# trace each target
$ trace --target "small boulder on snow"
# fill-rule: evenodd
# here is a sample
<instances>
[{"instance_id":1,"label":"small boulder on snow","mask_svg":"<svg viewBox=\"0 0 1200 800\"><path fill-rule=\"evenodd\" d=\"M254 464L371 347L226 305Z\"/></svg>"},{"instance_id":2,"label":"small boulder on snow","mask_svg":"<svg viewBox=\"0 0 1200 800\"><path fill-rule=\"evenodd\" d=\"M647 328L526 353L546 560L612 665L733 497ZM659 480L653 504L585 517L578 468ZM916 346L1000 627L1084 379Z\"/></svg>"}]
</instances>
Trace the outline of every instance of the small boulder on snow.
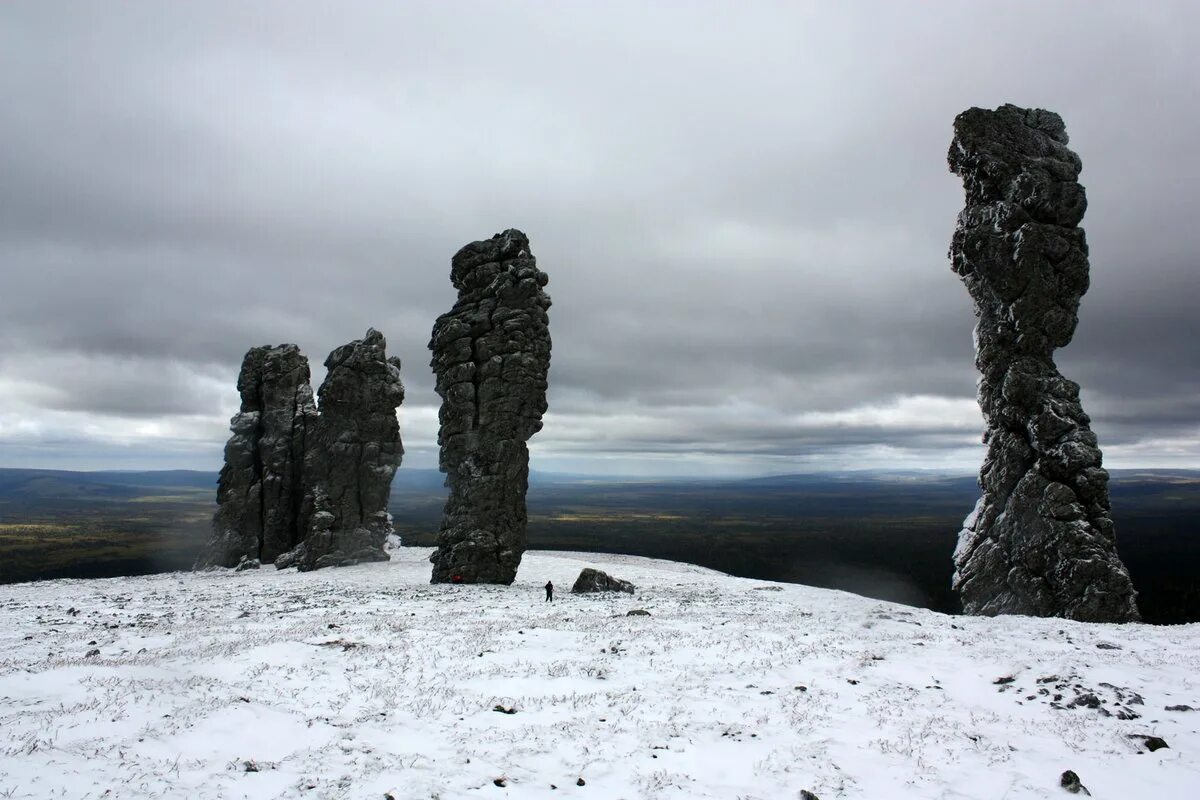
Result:
<instances>
[{"instance_id":1,"label":"small boulder on snow","mask_svg":"<svg viewBox=\"0 0 1200 800\"><path fill-rule=\"evenodd\" d=\"M1077 794L1081 793L1090 797L1090 791L1082 784L1078 775L1073 770L1067 770L1062 773L1060 781L1060 786L1069 792Z\"/></svg>"},{"instance_id":2,"label":"small boulder on snow","mask_svg":"<svg viewBox=\"0 0 1200 800\"><path fill-rule=\"evenodd\" d=\"M1130 734L1128 738L1141 740L1146 750L1153 752L1165 748L1169 749L1169 746L1163 738L1157 736L1141 734Z\"/></svg>"},{"instance_id":3,"label":"small boulder on snow","mask_svg":"<svg viewBox=\"0 0 1200 800\"><path fill-rule=\"evenodd\" d=\"M571 589L572 593L618 592L635 593L635 586L627 581L615 578L602 571L591 568L584 568L579 575Z\"/></svg>"}]
</instances>

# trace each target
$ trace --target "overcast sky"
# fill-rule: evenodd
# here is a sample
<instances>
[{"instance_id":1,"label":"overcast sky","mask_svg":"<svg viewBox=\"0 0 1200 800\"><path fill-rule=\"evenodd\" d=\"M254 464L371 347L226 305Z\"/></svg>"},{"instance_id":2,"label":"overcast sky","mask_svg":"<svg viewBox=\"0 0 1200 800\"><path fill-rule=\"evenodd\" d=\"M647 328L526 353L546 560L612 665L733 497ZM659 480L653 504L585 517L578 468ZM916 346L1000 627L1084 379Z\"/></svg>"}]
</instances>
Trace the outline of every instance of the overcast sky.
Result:
<instances>
[{"instance_id":1,"label":"overcast sky","mask_svg":"<svg viewBox=\"0 0 1200 800\"><path fill-rule=\"evenodd\" d=\"M550 282L553 347L549 415L532 444L534 469L634 474L741 474L835 468L925 467L975 471L982 456L971 339L972 304L945 257L963 191L945 163L954 115L968 107L1012 103L1058 110L1083 161L1093 273L1075 341L1058 355L1060 369L1080 384L1109 466L1200 466L1200 231L1196 37L1200 3L1169 3L561 3L54 3L41 0L0 5L0 467L217 468L237 399L234 379L248 346L296 341L310 358L318 386L328 351L376 326L402 361L408 398L400 413L408 467L436 465L436 398L426 346L434 319L454 303L448 260L461 245L513 226L525 231Z\"/></svg>"}]
</instances>

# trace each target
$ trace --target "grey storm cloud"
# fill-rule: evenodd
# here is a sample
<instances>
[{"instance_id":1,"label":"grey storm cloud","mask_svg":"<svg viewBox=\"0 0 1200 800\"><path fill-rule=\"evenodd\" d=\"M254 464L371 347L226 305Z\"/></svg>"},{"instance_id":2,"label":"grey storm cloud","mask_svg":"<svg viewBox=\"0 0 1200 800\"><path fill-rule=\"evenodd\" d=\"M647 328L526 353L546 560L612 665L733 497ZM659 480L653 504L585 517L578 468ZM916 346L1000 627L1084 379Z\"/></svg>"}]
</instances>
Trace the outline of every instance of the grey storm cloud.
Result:
<instances>
[{"instance_id":1,"label":"grey storm cloud","mask_svg":"<svg viewBox=\"0 0 1200 800\"><path fill-rule=\"evenodd\" d=\"M963 193L944 163L953 117L964 108L1013 102L1062 112L1084 165L1093 274L1075 342L1059 354L1064 373L1079 381L1110 461L1194 465L1200 460L1200 378L1195 187L1200 181L1192 32L1200 28L1194 3L1006 2L960 4L628 3L26 3L0 6L0 298L0 463L216 465L241 356L250 345L294 341L309 355L317 382L328 350L377 326L403 361L408 399L400 414L411 465L433 464L437 418L426 344L434 318L453 303L448 259L460 245L513 225L525 229L551 282L551 412L534 444L535 468L659 471L785 469L808 464L973 466L980 457L971 344L971 304L944 255Z\"/></svg>"}]
</instances>

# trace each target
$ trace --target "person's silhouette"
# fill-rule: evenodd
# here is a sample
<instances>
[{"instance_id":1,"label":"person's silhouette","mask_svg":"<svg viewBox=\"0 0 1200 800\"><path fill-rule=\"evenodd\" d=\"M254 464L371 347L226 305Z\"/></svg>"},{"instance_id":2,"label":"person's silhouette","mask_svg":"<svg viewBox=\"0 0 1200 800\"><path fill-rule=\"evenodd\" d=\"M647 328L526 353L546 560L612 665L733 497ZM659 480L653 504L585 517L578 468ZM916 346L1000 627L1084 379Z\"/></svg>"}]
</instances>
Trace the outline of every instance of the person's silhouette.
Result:
<instances>
[{"instance_id":1,"label":"person's silhouette","mask_svg":"<svg viewBox=\"0 0 1200 800\"><path fill-rule=\"evenodd\" d=\"M544 588L546 592L546 602L553 602L553 585L551 581L548 581Z\"/></svg>"}]
</instances>

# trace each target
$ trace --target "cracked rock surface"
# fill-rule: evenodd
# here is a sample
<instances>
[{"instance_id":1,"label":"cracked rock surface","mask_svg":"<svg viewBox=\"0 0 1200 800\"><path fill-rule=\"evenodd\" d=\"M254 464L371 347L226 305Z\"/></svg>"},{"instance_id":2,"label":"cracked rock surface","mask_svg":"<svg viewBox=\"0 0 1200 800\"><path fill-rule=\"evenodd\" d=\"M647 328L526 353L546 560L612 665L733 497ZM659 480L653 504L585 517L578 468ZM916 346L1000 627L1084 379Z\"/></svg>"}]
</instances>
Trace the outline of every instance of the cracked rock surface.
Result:
<instances>
[{"instance_id":1,"label":"cracked rock surface","mask_svg":"<svg viewBox=\"0 0 1200 800\"><path fill-rule=\"evenodd\" d=\"M1080 224L1088 203L1078 179L1082 161L1069 147L1063 119L1052 112L1006 105L994 110L970 109L957 116L948 160L951 170L962 177L966 198L950 248L953 271L963 280L974 302L977 319L975 333L978 397L986 424L987 452L979 480L983 494L964 524L955 553L954 585L968 614L1021 614L1109 622L1137 621L1136 593L1118 554L1101 451L1079 399L1079 385L1060 375L1053 358L1054 350L1069 343L1075 330L1080 299L1089 285L1088 247Z\"/></svg>"},{"instance_id":2,"label":"cracked rock surface","mask_svg":"<svg viewBox=\"0 0 1200 800\"><path fill-rule=\"evenodd\" d=\"M384 546L393 529L387 507L392 480L404 454L395 410L405 399L398 358L387 356L385 336L371 328L364 337L337 348L326 359L327 376L318 392L320 415L305 465L309 488L304 511L305 537L296 549L276 561L277 568L296 566L302 570L388 560Z\"/></svg>"},{"instance_id":3,"label":"cracked rock surface","mask_svg":"<svg viewBox=\"0 0 1200 800\"><path fill-rule=\"evenodd\" d=\"M459 295L452 309L436 320L430 344L437 391L442 400L439 418L440 467L450 490L433 556L432 582L512 583L526 546L528 463L527 440L540 430L547 405L546 395L551 346L548 325L549 296L543 291L548 276L539 270L525 234L511 228L488 239L467 244L452 259L451 280Z\"/></svg>"},{"instance_id":4,"label":"cracked rock surface","mask_svg":"<svg viewBox=\"0 0 1200 800\"><path fill-rule=\"evenodd\" d=\"M231 420L232 434L225 447L225 462L220 474L217 494L218 508L213 521L213 537L197 561L197 568L213 566L233 567L244 561L271 561L297 544L305 492L305 458L318 417L311 390L308 361L294 344L250 348L244 358L237 382L241 400L240 410Z\"/></svg>"}]
</instances>

